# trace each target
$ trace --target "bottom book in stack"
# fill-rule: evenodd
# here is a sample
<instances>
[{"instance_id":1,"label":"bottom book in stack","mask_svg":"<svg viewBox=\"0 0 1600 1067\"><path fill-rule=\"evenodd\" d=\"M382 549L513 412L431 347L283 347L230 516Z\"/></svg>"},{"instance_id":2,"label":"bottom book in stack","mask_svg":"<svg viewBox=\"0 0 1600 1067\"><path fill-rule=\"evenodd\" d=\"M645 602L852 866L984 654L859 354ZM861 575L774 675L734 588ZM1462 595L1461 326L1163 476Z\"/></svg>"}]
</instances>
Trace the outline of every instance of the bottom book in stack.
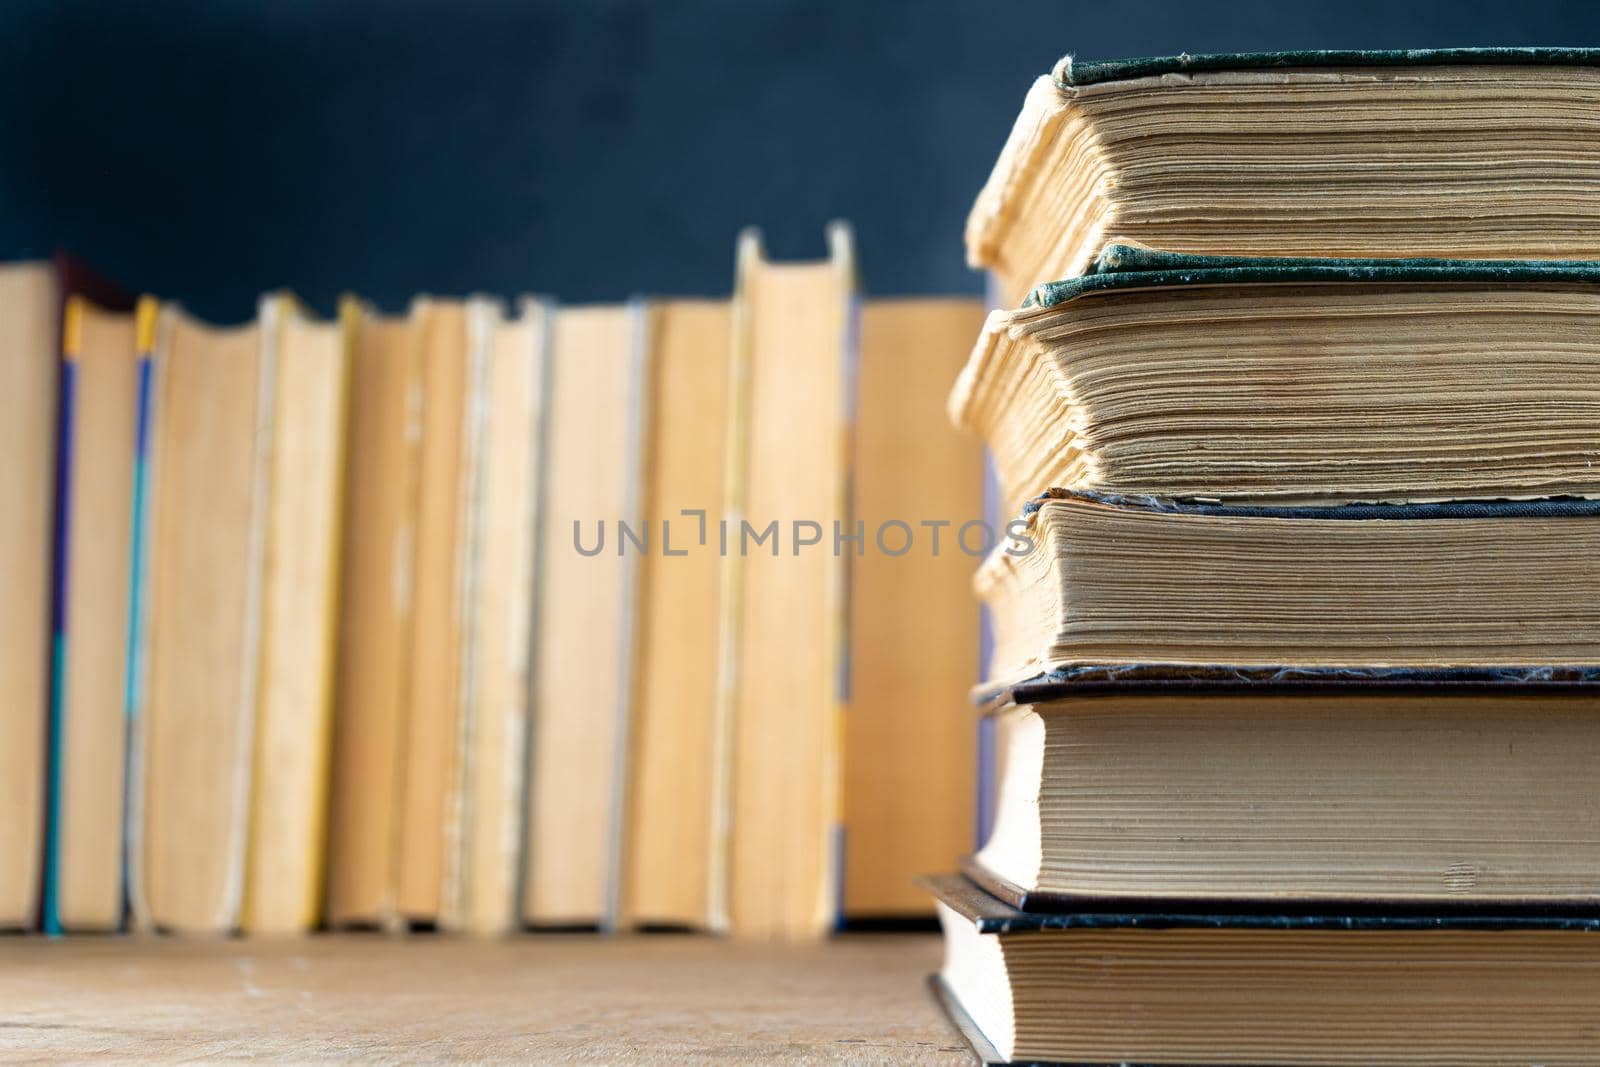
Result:
<instances>
[{"instance_id":1,"label":"bottom book in stack","mask_svg":"<svg viewBox=\"0 0 1600 1067\"><path fill-rule=\"evenodd\" d=\"M1583 680L1557 683L1528 672L1455 671L1420 675L1391 671L1366 684L1307 680L1274 684L1117 680L1040 681L1009 687L995 712L998 798L991 837L960 874L930 880L945 932L946 958L934 991L985 1062L1190 1064L1593 1063L1600 1032L1600 794L1586 770L1600 755L1600 698Z\"/></svg>"},{"instance_id":2,"label":"bottom book in stack","mask_svg":"<svg viewBox=\"0 0 1600 1067\"><path fill-rule=\"evenodd\" d=\"M930 980L937 999L984 1063L1139 1064L1593 1064L1600 1027L1600 919L1549 912L1517 915L1439 914L1109 911L1022 912L958 875L926 882L938 899L947 952L941 973Z\"/></svg>"}]
</instances>

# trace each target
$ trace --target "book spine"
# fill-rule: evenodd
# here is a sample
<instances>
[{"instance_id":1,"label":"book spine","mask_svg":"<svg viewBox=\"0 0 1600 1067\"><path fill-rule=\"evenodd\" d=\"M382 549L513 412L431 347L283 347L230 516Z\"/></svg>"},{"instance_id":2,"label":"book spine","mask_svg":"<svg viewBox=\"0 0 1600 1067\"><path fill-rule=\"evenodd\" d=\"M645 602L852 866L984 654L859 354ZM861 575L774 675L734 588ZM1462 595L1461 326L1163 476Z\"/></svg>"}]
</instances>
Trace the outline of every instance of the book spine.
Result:
<instances>
[{"instance_id":1,"label":"book spine","mask_svg":"<svg viewBox=\"0 0 1600 1067\"><path fill-rule=\"evenodd\" d=\"M62 327L62 354L59 385L57 458L53 539L54 549L51 608L52 629L50 691L47 728L46 811L41 917L42 930L50 937L63 933L60 909L62 843L66 686L68 647L67 591L70 561L71 497L73 479L76 402L84 309L81 297L69 294L64 303Z\"/></svg>"},{"instance_id":2,"label":"book spine","mask_svg":"<svg viewBox=\"0 0 1600 1067\"><path fill-rule=\"evenodd\" d=\"M734 719L738 673L738 628L743 589L743 567L739 554L723 555L718 606L718 659L713 727L713 771L706 927L710 932L724 934L730 931ZM764 257L759 230L743 230L738 237L731 325L723 515L727 528L737 529L744 514L748 463L752 345L749 293L751 275Z\"/></svg>"},{"instance_id":3,"label":"book spine","mask_svg":"<svg viewBox=\"0 0 1600 1067\"><path fill-rule=\"evenodd\" d=\"M533 795L534 754L532 683L542 628L552 620L544 613L544 563L547 550L543 535L549 467L554 335L556 303L548 297L529 297L521 300L521 315L534 319L537 350L535 354L534 459L530 473L533 480L529 514L531 587L524 646L524 652L530 685L521 718L520 761L522 772L518 777L515 832L516 867L513 888L514 923L520 923L530 880L531 849L527 846L527 821Z\"/></svg>"},{"instance_id":4,"label":"book spine","mask_svg":"<svg viewBox=\"0 0 1600 1067\"><path fill-rule=\"evenodd\" d=\"M974 848L982 847L992 832L996 814L997 736L992 716L978 718L977 729ZM983 471L982 508L985 519L994 530L1002 530L1011 516L1005 514L1002 494L993 454L985 445ZM986 604L979 603L979 677L973 681L975 685L990 676L995 642L992 616ZM985 272L985 301L990 311L1000 308L1003 302L1000 280L993 271Z\"/></svg>"},{"instance_id":5,"label":"book spine","mask_svg":"<svg viewBox=\"0 0 1600 1067\"><path fill-rule=\"evenodd\" d=\"M453 593L453 615L457 622L459 671L456 679L455 742L457 756L446 797L438 927L456 933L467 929L473 917L473 865L469 860L478 813L473 810L470 782L476 775L493 773L475 760L474 742L478 716L476 648L481 640L478 613L484 504L482 492L488 428L488 398L492 387L492 348L494 331L504 312L494 298L473 295L466 303L467 361L460 442L461 475L456 512L457 581Z\"/></svg>"},{"instance_id":6,"label":"book spine","mask_svg":"<svg viewBox=\"0 0 1600 1067\"><path fill-rule=\"evenodd\" d=\"M256 915L260 905L255 893L253 872L260 848L250 809L273 791L270 777L262 765L266 750L259 735L270 728L270 680L275 668L276 647L269 613L273 610L270 584L264 574L260 580L263 591L260 610L254 613L256 658L259 675L252 703L252 719L248 726L251 736L248 759L251 786L244 802L243 863L234 915L241 933L255 934ZM285 318L294 314L292 299L286 292L262 294L257 306L260 341L259 358L264 362L279 357ZM271 530L275 472L269 468L259 496L257 522L262 529L263 561L268 551L273 551ZM273 442L278 429L268 417L256 442Z\"/></svg>"},{"instance_id":7,"label":"book spine","mask_svg":"<svg viewBox=\"0 0 1600 1067\"><path fill-rule=\"evenodd\" d=\"M831 711L832 727L821 773L827 838L823 854L827 861L816 920L817 930L838 929L843 922L846 848L843 785L844 744L851 691L850 639L852 556L848 551L836 556L831 594L831 624L835 666L834 705ZM834 513L846 529L854 526L854 476L855 430L859 373L861 304L852 230L846 222L834 221L826 229L830 255L840 289L841 332L839 418L835 431L839 439L837 490Z\"/></svg>"},{"instance_id":8,"label":"book spine","mask_svg":"<svg viewBox=\"0 0 1600 1067\"><path fill-rule=\"evenodd\" d=\"M142 882L143 757L149 622L148 599L153 572L148 544L150 519L157 490L154 462L159 443L158 423L160 404L161 354L164 337L170 333L170 322L156 301L142 298L136 310L136 330L139 359L139 410L136 433L133 499L130 607L126 705L129 740L125 778L124 896L133 927L142 930L154 929Z\"/></svg>"},{"instance_id":9,"label":"book spine","mask_svg":"<svg viewBox=\"0 0 1600 1067\"><path fill-rule=\"evenodd\" d=\"M615 934L624 921L626 866L633 745L633 710L637 686L636 657L639 646L639 586L642 570L638 554L624 555L619 616L620 631L618 669L619 675L608 833L606 894L601 913L601 930ZM629 302L630 350L625 406L627 424L626 457L627 470L622 519L632 528L640 528L643 516L647 464L646 443L649 439L650 396L653 385L653 365L650 352L651 309L644 299L637 296Z\"/></svg>"},{"instance_id":10,"label":"book spine","mask_svg":"<svg viewBox=\"0 0 1600 1067\"><path fill-rule=\"evenodd\" d=\"M305 926L313 930L325 917L333 769L334 759L334 734L337 727L338 672L340 627L343 605L346 525L349 520L348 492L351 475L349 462L355 376L355 357L363 310L358 298L345 293L338 302L339 355L334 497L334 514L329 547L333 559L327 601L326 629L322 636L326 649L324 674L318 683L323 706L317 786L322 802L316 806L312 837L314 849L306 900Z\"/></svg>"},{"instance_id":11,"label":"book spine","mask_svg":"<svg viewBox=\"0 0 1600 1067\"><path fill-rule=\"evenodd\" d=\"M395 533L394 571L391 594L397 623L403 635L397 669L408 672L414 649L418 576L416 563L422 478L421 472L426 390L423 334L428 297L414 297L408 312L406 364L404 452L406 474L406 499L404 519ZM403 700L399 710L390 786L394 811L386 843L388 873L386 890L374 916L379 926L389 933L403 933L409 926L401 911L399 874L405 834L404 805L406 784L404 774L414 702L408 680L402 688Z\"/></svg>"},{"instance_id":12,"label":"book spine","mask_svg":"<svg viewBox=\"0 0 1600 1067\"><path fill-rule=\"evenodd\" d=\"M244 610L244 645L241 668L242 688L236 712L239 724L233 759L235 770L230 851L224 901L224 927L227 931L242 930L250 909L248 867L250 858L251 808L258 778L255 760L260 700L268 654L265 620L267 599L266 568L271 512L277 372L285 317L293 313L293 300L284 293L265 294L258 303L259 340L251 503Z\"/></svg>"}]
</instances>

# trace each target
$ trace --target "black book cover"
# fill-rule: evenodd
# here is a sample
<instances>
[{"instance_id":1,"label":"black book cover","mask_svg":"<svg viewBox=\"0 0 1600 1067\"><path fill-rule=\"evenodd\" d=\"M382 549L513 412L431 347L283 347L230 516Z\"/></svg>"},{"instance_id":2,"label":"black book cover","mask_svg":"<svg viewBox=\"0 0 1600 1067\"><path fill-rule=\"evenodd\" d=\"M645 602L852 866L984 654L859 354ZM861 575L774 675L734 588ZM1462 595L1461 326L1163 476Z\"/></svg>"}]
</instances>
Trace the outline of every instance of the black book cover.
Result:
<instances>
[{"instance_id":1,"label":"black book cover","mask_svg":"<svg viewBox=\"0 0 1600 1067\"><path fill-rule=\"evenodd\" d=\"M950 874L922 878L918 883L955 912L974 922L980 933L998 935L1081 929L1227 929L1276 930L1544 930L1600 933L1600 912L1543 907L1515 910L1470 905L1449 912L1436 908L1409 910L1354 906L1346 910L1332 910L1324 902L1308 910L1214 901L1184 909L1165 901L1154 902L1134 900L1096 901L1092 910L1024 911L998 898L964 875Z\"/></svg>"},{"instance_id":2,"label":"black book cover","mask_svg":"<svg viewBox=\"0 0 1600 1067\"><path fill-rule=\"evenodd\" d=\"M1171 910L1165 903L1157 910L1118 910L1025 912L997 898L963 875L948 874L923 878L918 883L958 914L974 923L980 933L1001 935L1047 931L1120 928L1159 929L1382 930L1547 930L1600 934L1600 915L1550 914L1531 911L1518 914L1488 914L1477 908L1452 914L1383 912L1335 913L1323 908L1316 913L1288 914L1281 911L1225 911L1216 909L1187 911ZM937 973L927 978L931 996L979 1062L986 1065L1029 1064L1038 1067L1108 1067L1112 1065L1003 1060Z\"/></svg>"},{"instance_id":3,"label":"black book cover","mask_svg":"<svg viewBox=\"0 0 1600 1067\"><path fill-rule=\"evenodd\" d=\"M1138 664L1086 664L1056 669L1012 683L979 685L971 695L980 708L1039 703L1109 691L1258 690L1265 686L1293 689L1344 689L1377 687L1382 689L1589 688L1600 686L1600 664L1430 668L1422 667L1321 667L1290 664L1245 666L1221 663L1198 665L1151 662ZM1226 504L1053 488L1024 505L1022 516L1029 519L1051 500L1071 500L1104 507L1180 515L1278 519L1438 522L1472 519L1582 520L1600 518L1600 500L1568 497L1527 500L1485 500L1411 504L1344 504L1312 506Z\"/></svg>"}]
</instances>

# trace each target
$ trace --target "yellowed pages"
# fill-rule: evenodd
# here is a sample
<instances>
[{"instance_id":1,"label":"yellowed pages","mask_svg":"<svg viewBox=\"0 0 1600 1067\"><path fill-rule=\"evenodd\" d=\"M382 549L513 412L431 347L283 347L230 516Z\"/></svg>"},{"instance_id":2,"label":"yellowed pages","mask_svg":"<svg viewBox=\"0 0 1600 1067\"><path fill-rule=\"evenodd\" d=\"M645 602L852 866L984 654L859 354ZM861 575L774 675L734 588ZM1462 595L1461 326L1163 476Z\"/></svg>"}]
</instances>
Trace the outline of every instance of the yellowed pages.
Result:
<instances>
[{"instance_id":1,"label":"yellowed pages","mask_svg":"<svg viewBox=\"0 0 1600 1067\"><path fill-rule=\"evenodd\" d=\"M318 922L321 903L338 607L337 603L351 322L319 322L302 313L288 294L264 297L261 312L263 343L273 348L276 364L263 614L262 683L257 715L249 858L243 926L247 933L283 934L307 931Z\"/></svg>"},{"instance_id":2,"label":"yellowed pages","mask_svg":"<svg viewBox=\"0 0 1600 1067\"><path fill-rule=\"evenodd\" d=\"M1138 899L1173 910L1200 901L1253 901L1339 912L1355 900L1367 907L1452 908L1465 905L1591 908L1600 896L1600 846L1591 833L1594 804L1588 769L1600 758L1600 695L1575 687L1392 687L1370 686L1111 690L1001 711L995 724L1012 758L998 762L999 802L994 833L976 858L986 870L1025 890L1071 898L1084 910L1103 910L1110 902Z\"/></svg>"},{"instance_id":3,"label":"yellowed pages","mask_svg":"<svg viewBox=\"0 0 1600 1067\"><path fill-rule=\"evenodd\" d=\"M1057 84L1070 70L1070 57L1034 84L967 222L968 262L993 272L1003 303L1015 306L1035 284L1082 273L1109 238L1127 238L1170 251L1220 255L1592 259L1600 224L1600 167L1578 147L1595 136L1600 74L1589 65L1468 63L1194 71L1112 80L1082 86Z\"/></svg>"},{"instance_id":4,"label":"yellowed pages","mask_svg":"<svg viewBox=\"0 0 1600 1067\"><path fill-rule=\"evenodd\" d=\"M672 300L651 305L646 326L652 384L649 406L644 515L651 521L651 551L641 560L637 646L635 650L633 748L622 903L624 923L705 928L712 922L710 875L716 747L716 683L721 562L715 527L723 499L726 460L731 309L728 301Z\"/></svg>"},{"instance_id":5,"label":"yellowed pages","mask_svg":"<svg viewBox=\"0 0 1600 1067\"><path fill-rule=\"evenodd\" d=\"M982 517L982 447L975 438L956 432L943 417L942 402L984 320L979 300L951 299L869 301L862 307L854 472L856 516L874 540L863 555L851 559L850 713L846 716L844 789L845 849L844 912L853 918L932 914L931 900L912 880L926 872L949 869L975 845L976 727L966 695L978 675L978 615L969 590L974 561L958 544L963 524Z\"/></svg>"},{"instance_id":6,"label":"yellowed pages","mask_svg":"<svg viewBox=\"0 0 1600 1067\"><path fill-rule=\"evenodd\" d=\"M948 409L957 423L984 437L993 455L1003 509L1010 517L1045 490L1058 487L1233 502L1312 503L1600 496L1600 480L1593 463L1593 427L1600 418L1600 323L1591 286L1538 278L1458 280L1451 283L1390 279L1179 285L1083 293L1052 305L992 314L951 393Z\"/></svg>"},{"instance_id":7,"label":"yellowed pages","mask_svg":"<svg viewBox=\"0 0 1600 1067\"><path fill-rule=\"evenodd\" d=\"M49 263L0 265L0 441L6 461L0 464L0 567L12 580L6 610L0 613L0 666L7 681L7 698L0 712L0 928L32 927L37 917L44 816L44 731L47 720L50 605L51 546L56 450L58 296L55 275Z\"/></svg>"},{"instance_id":8,"label":"yellowed pages","mask_svg":"<svg viewBox=\"0 0 1600 1067\"><path fill-rule=\"evenodd\" d=\"M624 613L629 560L617 552L617 520L626 515L637 464L628 453L632 437L626 412L633 383L633 316L624 305L563 308L555 314L551 364L547 474L540 538L530 796L526 834L527 868L522 906L524 921L548 925L594 924L606 917L610 893L620 694L626 652ZM599 552L584 554L596 547L602 521L606 539Z\"/></svg>"},{"instance_id":9,"label":"yellowed pages","mask_svg":"<svg viewBox=\"0 0 1600 1067\"><path fill-rule=\"evenodd\" d=\"M721 667L729 735L726 788L718 809L728 828L724 868L713 867L713 877L726 878L726 920L735 937L803 940L829 931L837 916L844 599L845 564L834 553L834 521L853 534L846 483L847 382L854 276L848 229L838 223L829 231L833 258L823 262L775 265L766 261L755 233L741 237L733 382L736 395L729 448L737 451L725 517L730 525L728 556L734 584L724 606L729 637ZM817 543L801 548L794 543L817 532L805 522L818 524ZM770 528L771 541L756 542Z\"/></svg>"},{"instance_id":10,"label":"yellowed pages","mask_svg":"<svg viewBox=\"0 0 1600 1067\"><path fill-rule=\"evenodd\" d=\"M458 748L462 711L462 657L464 650L463 583L465 578L467 505L474 450L469 414L474 387L465 302L422 298L417 304L422 384L413 628L410 658L410 711L403 752L400 839L397 901L401 917L414 922L437 922L446 910L447 880L456 872L452 856L458 845Z\"/></svg>"},{"instance_id":11,"label":"yellowed pages","mask_svg":"<svg viewBox=\"0 0 1600 1067\"><path fill-rule=\"evenodd\" d=\"M1335 1067L1530 1064L1582 1067L1593 1061L1593 1029L1600 1014L1600 948L1591 930L1447 928L1440 929L1108 928L980 933L974 921L942 903L946 953L940 978L1003 1062L1208 1064L1244 1067Z\"/></svg>"},{"instance_id":12,"label":"yellowed pages","mask_svg":"<svg viewBox=\"0 0 1600 1067\"><path fill-rule=\"evenodd\" d=\"M329 826L327 919L331 925L394 925L398 920L394 893L399 831L400 753L408 706L406 683L409 664L417 440L419 432L419 352L414 320L361 313L354 330L336 693L336 713Z\"/></svg>"},{"instance_id":13,"label":"yellowed pages","mask_svg":"<svg viewBox=\"0 0 1600 1067\"><path fill-rule=\"evenodd\" d=\"M544 413L548 312L539 302L525 301L517 318L506 319L497 303L481 299L470 306L475 329L487 346L481 483L474 527L475 562L469 602L471 622L470 684L463 847L462 924L474 934L502 934L517 925L527 736L532 683L530 665L534 599L535 544Z\"/></svg>"},{"instance_id":14,"label":"yellowed pages","mask_svg":"<svg viewBox=\"0 0 1600 1067\"><path fill-rule=\"evenodd\" d=\"M57 918L65 930L114 930L121 924L123 908L123 848L134 473L139 400L140 354L134 313L108 311L76 295L67 304L63 355L75 369L71 483L64 540L67 564L65 639L61 728L60 807L57 817L58 865Z\"/></svg>"},{"instance_id":15,"label":"yellowed pages","mask_svg":"<svg viewBox=\"0 0 1600 1067\"><path fill-rule=\"evenodd\" d=\"M140 924L179 933L226 933L238 925L243 884L254 710L258 684L261 580L270 431L273 352L264 351L256 324L227 328L208 327L170 306L162 309L153 368L155 379L144 661L144 693L138 717L140 813L132 890Z\"/></svg>"},{"instance_id":16,"label":"yellowed pages","mask_svg":"<svg viewBox=\"0 0 1600 1067\"><path fill-rule=\"evenodd\" d=\"M1533 668L1583 667L1600 661L1600 607L1589 593L1581 563L1600 551L1600 514L1574 514L1589 503L1556 504L1556 514L1504 514L1475 504L1423 518L1399 509L1353 517L1322 513L1279 514L1111 504L1058 491L989 556L975 576L975 588L990 608L995 636L989 682L999 686L1058 671L1114 666L1226 677L1238 669L1269 679L1279 669L1348 672L1509 670L1514 678Z\"/></svg>"}]
</instances>

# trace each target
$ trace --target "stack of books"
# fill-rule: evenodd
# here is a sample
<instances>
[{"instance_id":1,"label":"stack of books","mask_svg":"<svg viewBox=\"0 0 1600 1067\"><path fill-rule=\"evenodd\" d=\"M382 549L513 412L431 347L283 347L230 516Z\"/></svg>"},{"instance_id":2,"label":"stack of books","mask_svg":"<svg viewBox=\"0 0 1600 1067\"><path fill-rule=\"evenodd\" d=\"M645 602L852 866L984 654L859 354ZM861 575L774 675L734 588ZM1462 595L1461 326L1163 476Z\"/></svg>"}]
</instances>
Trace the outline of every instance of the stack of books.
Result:
<instances>
[{"instance_id":1,"label":"stack of books","mask_svg":"<svg viewBox=\"0 0 1600 1067\"><path fill-rule=\"evenodd\" d=\"M911 879L972 849L976 736L960 694L978 675L978 615L966 592L970 552L901 552L897 531L981 513L981 447L946 423L939 406L984 315L977 299L860 299L849 229L836 225L826 261L771 264L753 232L741 239L733 298L562 307L552 300L418 297L398 315L350 297L325 321L282 292L263 297L253 320L226 328L202 322L171 301L131 298L60 263L0 267L1 564L14 584L0 639L8 696L0 708L0 929L288 934L323 927L499 933L520 928L693 929L780 940L823 936L843 920L931 919L932 907Z\"/></svg>"},{"instance_id":2,"label":"stack of books","mask_svg":"<svg viewBox=\"0 0 1600 1067\"><path fill-rule=\"evenodd\" d=\"M934 992L985 1061L1177 1064L1592 1063L1600 1021L1600 790L1589 770L1600 748L1600 616L1593 562L1600 538L1600 262L1600 158L1587 147L1600 130L1600 52L1547 50L1212 55L1094 64L1066 60L1036 85L970 220L969 253L1017 309L992 314L949 401L952 418L989 442L1003 505L1022 518L975 578L994 630L983 700L999 734L995 827L963 872L927 881L939 901L947 952Z\"/></svg>"}]
</instances>

